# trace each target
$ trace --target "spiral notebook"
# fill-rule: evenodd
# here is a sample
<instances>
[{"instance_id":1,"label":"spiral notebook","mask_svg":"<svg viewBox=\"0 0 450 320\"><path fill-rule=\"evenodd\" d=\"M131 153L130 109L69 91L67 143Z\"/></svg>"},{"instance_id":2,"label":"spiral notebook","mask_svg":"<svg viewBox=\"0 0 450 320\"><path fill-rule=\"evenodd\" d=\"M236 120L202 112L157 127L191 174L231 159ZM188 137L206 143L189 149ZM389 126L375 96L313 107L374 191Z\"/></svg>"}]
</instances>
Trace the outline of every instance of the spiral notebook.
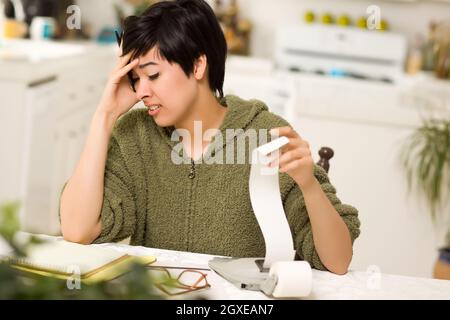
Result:
<instances>
[{"instance_id":1,"label":"spiral notebook","mask_svg":"<svg viewBox=\"0 0 450 320\"><path fill-rule=\"evenodd\" d=\"M75 275L79 275L82 282L87 283L91 283L111 280L127 272L133 263L137 263L145 265L156 261L155 256L148 256L140 257L128 255L109 248L89 245L82 245L61 240L56 241L50 241L40 244L32 246L27 252L27 256L22 258L10 257L8 259L12 266L19 270L61 279L67 279Z\"/></svg>"}]
</instances>

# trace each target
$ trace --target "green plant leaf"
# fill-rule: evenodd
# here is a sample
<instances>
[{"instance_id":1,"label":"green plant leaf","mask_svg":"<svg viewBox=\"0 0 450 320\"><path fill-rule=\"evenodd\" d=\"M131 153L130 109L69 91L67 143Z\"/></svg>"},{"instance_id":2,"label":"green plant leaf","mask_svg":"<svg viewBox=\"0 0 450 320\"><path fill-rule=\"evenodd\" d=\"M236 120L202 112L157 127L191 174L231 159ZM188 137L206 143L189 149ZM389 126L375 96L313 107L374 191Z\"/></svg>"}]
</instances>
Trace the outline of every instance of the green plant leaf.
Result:
<instances>
[{"instance_id":1,"label":"green plant leaf","mask_svg":"<svg viewBox=\"0 0 450 320\"><path fill-rule=\"evenodd\" d=\"M12 241L14 235L20 228L20 224L18 218L18 212L20 205L18 202L10 202L4 204L0 206L0 234L8 241Z\"/></svg>"},{"instance_id":2,"label":"green plant leaf","mask_svg":"<svg viewBox=\"0 0 450 320\"><path fill-rule=\"evenodd\" d=\"M400 157L401 162L405 170L409 193L415 188L424 195L427 202L433 219L435 219L439 209L445 205L445 201L449 199L450 181L450 119L428 119L423 121L423 125L412 133L407 139L401 150Z\"/></svg>"}]
</instances>

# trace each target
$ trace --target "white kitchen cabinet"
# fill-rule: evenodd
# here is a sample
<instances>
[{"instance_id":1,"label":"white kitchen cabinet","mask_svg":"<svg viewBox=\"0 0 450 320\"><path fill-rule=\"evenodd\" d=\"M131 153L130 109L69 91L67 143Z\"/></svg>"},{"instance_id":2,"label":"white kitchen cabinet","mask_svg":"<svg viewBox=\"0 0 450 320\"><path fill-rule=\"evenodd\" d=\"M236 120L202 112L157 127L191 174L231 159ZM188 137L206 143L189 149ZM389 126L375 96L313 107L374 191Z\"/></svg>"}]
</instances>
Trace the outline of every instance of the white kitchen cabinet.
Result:
<instances>
[{"instance_id":1,"label":"white kitchen cabinet","mask_svg":"<svg viewBox=\"0 0 450 320\"><path fill-rule=\"evenodd\" d=\"M413 195L408 196L406 180L399 162L400 145L411 130L405 127L363 123L360 122L313 116L299 113L293 124L310 144L315 155L319 147L326 145L330 147L336 152L331 162L329 176L337 190L338 196L343 202L353 205L358 209L361 222L361 233L354 246L354 255L351 268L364 271L373 266L385 273L430 277L432 269L437 253L437 241L429 213L424 205Z\"/></svg>"},{"instance_id":2,"label":"white kitchen cabinet","mask_svg":"<svg viewBox=\"0 0 450 320\"><path fill-rule=\"evenodd\" d=\"M51 198L49 211L52 215L51 224L48 229L55 233L59 232L59 222L57 214L59 210L59 201L53 201L59 199L62 187L72 174L78 161L84 145L88 132L89 126L93 113L93 108L85 108L76 109L75 112L64 116L58 119L54 132L53 138L54 142L54 166L52 171L50 197Z\"/></svg>"},{"instance_id":3,"label":"white kitchen cabinet","mask_svg":"<svg viewBox=\"0 0 450 320\"><path fill-rule=\"evenodd\" d=\"M116 60L113 48L103 47L91 47L85 54L37 63L0 61L0 95L2 99L0 107L0 146L1 150L0 165L0 202L18 200L21 204L20 216L22 227L25 231L50 234L59 234L58 202L61 189L65 181L71 176L84 144L92 115L100 98L108 75Z\"/></svg>"},{"instance_id":4,"label":"white kitchen cabinet","mask_svg":"<svg viewBox=\"0 0 450 320\"><path fill-rule=\"evenodd\" d=\"M20 213L21 220L25 229L31 229L44 230L49 222L46 218L50 208L50 201L51 175L54 165L54 149L53 138L56 116L55 112L56 102L55 98L56 94L56 77L52 77L47 80L35 85L28 87L25 93L26 97L25 109L24 128L22 143L22 167L20 171L20 197L23 201ZM29 218L31 213L33 219Z\"/></svg>"}]
</instances>

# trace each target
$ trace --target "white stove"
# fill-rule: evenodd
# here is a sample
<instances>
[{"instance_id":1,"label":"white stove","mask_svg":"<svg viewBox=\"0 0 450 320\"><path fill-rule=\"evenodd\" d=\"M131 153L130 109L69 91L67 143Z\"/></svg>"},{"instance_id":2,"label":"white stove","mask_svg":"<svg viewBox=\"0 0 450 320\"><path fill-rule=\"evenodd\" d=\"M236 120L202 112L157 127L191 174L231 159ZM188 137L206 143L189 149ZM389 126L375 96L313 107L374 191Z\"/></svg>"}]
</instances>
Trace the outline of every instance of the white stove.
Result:
<instances>
[{"instance_id":1,"label":"white stove","mask_svg":"<svg viewBox=\"0 0 450 320\"><path fill-rule=\"evenodd\" d=\"M312 73L334 77L345 77L386 82L390 83L399 81L403 76L403 71L407 49L406 39L401 35L392 33L359 29L352 27L326 26L320 25L293 25L280 27L277 31L275 58L277 68L297 72Z\"/></svg>"}]
</instances>

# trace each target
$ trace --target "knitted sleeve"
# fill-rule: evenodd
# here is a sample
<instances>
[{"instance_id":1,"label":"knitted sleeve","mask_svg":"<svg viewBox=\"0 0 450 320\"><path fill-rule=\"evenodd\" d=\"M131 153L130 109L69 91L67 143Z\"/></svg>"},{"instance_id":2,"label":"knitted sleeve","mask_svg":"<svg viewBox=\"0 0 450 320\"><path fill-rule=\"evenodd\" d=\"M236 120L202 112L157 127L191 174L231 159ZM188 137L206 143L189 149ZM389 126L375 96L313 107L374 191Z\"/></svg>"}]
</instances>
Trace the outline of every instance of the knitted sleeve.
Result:
<instances>
[{"instance_id":1,"label":"knitted sleeve","mask_svg":"<svg viewBox=\"0 0 450 320\"><path fill-rule=\"evenodd\" d=\"M327 270L321 261L315 249L313 238L312 230L304 199L300 189L294 181L294 184L290 184L290 190L285 190L285 195L283 203L285 211L291 230L297 255L300 259L308 261L312 267L321 270ZM314 174L320 184L322 189L336 210L340 215L347 226L349 230L352 242L360 235L360 222L358 218L358 210L349 205L341 203L336 194L336 190L330 183L327 173L319 166L315 165L314 170ZM289 184L283 184L286 186Z\"/></svg>"},{"instance_id":2,"label":"knitted sleeve","mask_svg":"<svg viewBox=\"0 0 450 320\"><path fill-rule=\"evenodd\" d=\"M113 242L120 241L132 235L136 228L136 203L135 194L133 191L133 180L131 175L128 170L121 152L120 147L113 135L108 146L108 153L105 170L104 181L104 194L101 215L101 220L102 230L100 235L93 243Z\"/></svg>"}]
</instances>

